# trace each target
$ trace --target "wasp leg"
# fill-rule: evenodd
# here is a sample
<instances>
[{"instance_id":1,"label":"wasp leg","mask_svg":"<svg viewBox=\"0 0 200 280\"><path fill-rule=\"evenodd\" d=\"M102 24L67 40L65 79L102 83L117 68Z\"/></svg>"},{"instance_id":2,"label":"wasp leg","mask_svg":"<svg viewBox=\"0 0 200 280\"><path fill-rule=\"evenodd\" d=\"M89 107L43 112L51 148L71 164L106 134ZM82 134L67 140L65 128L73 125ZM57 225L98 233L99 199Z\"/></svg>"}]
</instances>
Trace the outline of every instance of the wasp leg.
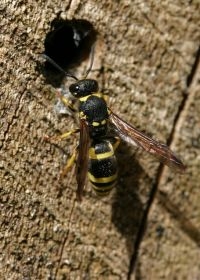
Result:
<instances>
[{"instance_id":1,"label":"wasp leg","mask_svg":"<svg viewBox=\"0 0 200 280\"><path fill-rule=\"evenodd\" d=\"M56 94L57 96L65 106L69 108L72 112L76 112L76 110L73 105L71 101L70 103L70 100L66 98L66 97L62 95L60 91L56 91Z\"/></svg>"},{"instance_id":2,"label":"wasp leg","mask_svg":"<svg viewBox=\"0 0 200 280\"><path fill-rule=\"evenodd\" d=\"M47 141L51 142L52 141L61 141L67 138L73 134L77 133L81 130L79 129L75 129L70 131L57 136L54 136L50 137L47 135L44 136L44 140ZM76 148L73 153L69 160L68 159L67 163L63 169L60 173L59 179L60 177L60 179L64 177L75 161L77 153L77 148Z\"/></svg>"},{"instance_id":3,"label":"wasp leg","mask_svg":"<svg viewBox=\"0 0 200 280\"><path fill-rule=\"evenodd\" d=\"M76 129L72 130L57 136L53 136L51 137L47 135L44 136L44 140L47 141L51 142L52 141L61 141L65 139L66 139L73 134L77 133L81 130L79 129Z\"/></svg>"},{"instance_id":4,"label":"wasp leg","mask_svg":"<svg viewBox=\"0 0 200 280\"><path fill-rule=\"evenodd\" d=\"M120 138L116 137L114 137L111 142L114 150L115 152L118 147L121 141L120 142Z\"/></svg>"},{"instance_id":5,"label":"wasp leg","mask_svg":"<svg viewBox=\"0 0 200 280\"><path fill-rule=\"evenodd\" d=\"M73 165L76 159L77 155L78 148L77 146L74 150L74 151L72 155L68 160L66 164L60 173L60 178L62 178L67 174L69 170Z\"/></svg>"}]
</instances>

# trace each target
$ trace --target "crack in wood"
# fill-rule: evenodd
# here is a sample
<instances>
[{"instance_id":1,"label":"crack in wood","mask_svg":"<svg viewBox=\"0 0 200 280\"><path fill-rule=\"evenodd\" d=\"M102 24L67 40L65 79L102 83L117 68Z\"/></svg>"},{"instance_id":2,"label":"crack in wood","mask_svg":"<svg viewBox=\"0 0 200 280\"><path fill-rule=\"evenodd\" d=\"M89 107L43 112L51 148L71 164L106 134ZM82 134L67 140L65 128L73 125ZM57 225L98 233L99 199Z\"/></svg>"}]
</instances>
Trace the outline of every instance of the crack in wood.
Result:
<instances>
[{"instance_id":1,"label":"crack in wood","mask_svg":"<svg viewBox=\"0 0 200 280\"><path fill-rule=\"evenodd\" d=\"M150 210L152 204L158 191L159 185L163 174L164 166L163 164L160 164L158 168L157 173L153 182L148 201L144 210L143 214L135 241L133 253L130 259L129 269L127 277L127 280L130 280L132 275L134 272L137 264L137 260L140 247L145 233L148 217ZM187 87L183 94L183 98L176 115L174 119L174 123L171 132L167 141L167 145L170 146L172 143L176 132L177 124L185 107L188 100L188 93L194 79L200 60L200 45L195 56L194 62L191 68L191 70L186 80ZM179 222L180 226L197 245L199 246L200 243L198 230L188 221L181 219ZM159 197L163 197L163 193L159 191Z\"/></svg>"}]
</instances>

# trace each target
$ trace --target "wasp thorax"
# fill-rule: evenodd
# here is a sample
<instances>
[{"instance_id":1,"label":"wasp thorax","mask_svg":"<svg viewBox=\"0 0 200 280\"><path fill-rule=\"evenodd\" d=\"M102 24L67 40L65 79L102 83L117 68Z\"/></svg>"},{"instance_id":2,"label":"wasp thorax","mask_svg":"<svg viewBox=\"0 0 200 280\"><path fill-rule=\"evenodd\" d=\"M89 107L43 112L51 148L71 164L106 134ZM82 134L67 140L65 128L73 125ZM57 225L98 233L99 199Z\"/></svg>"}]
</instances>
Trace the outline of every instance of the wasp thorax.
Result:
<instances>
[{"instance_id":1,"label":"wasp thorax","mask_svg":"<svg viewBox=\"0 0 200 280\"><path fill-rule=\"evenodd\" d=\"M90 94L98 91L98 84L96 80L90 79L83 79L85 80L80 80L77 82L71 85L70 85L69 89L73 96L77 97L79 97L77 98L86 96Z\"/></svg>"}]
</instances>

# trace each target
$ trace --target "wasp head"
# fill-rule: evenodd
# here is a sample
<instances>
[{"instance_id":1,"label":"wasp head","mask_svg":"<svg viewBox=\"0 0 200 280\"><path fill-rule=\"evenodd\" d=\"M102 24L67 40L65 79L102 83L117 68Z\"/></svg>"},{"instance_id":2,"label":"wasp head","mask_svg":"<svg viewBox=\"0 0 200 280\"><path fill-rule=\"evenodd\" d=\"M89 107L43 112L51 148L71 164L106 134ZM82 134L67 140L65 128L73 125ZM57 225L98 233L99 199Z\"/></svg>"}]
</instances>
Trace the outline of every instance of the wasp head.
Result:
<instances>
[{"instance_id":1,"label":"wasp head","mask_svg":"<svg viewBox=\"0 0 200 280\"><path fill-rule=\"evenodd\" d=\"M83 97L91 94L98 91L98 84L96 80L90 79L82 79L84 80L79 80L79 81L70 85L69 89L73 96L77 98Z\"/></svg>"}]
</instances>

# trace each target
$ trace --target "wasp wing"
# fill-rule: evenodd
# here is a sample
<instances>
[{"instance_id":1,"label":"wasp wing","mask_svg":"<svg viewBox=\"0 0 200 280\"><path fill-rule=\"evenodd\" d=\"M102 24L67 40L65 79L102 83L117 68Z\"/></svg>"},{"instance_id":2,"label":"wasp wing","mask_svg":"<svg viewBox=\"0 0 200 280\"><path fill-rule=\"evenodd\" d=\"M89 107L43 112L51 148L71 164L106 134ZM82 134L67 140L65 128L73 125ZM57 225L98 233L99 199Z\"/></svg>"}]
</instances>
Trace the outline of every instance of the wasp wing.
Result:
<instances>
[{"instance_id":1,"label":"wasp wing","mask_svg":"<svg viewBox=\"0 0 200 280\"><path fill-rule=\"evenodd\" d=\"M88 152L90 144L89 130L86 121L80 119L80 138L79 143L77 161L76 166L76 170L77 190L77 198L80 202L82 200L82 196L86 178L88 169Z\"/></svg>"},{"instance_id":2,"label":"wasp wing","mask_svg":"<svg viewBox=\"0 0 200 280\"><path fill-rule=\"evenodd\" d=\"M157 158L163 163L172 168L174 168L178 170L176 171L183 172L185 171L185 167L184 165L178 157L170 150L168 146L153 139L141 132L134 127L123 120L109 109L110 111L110 120L113 125L115 130L122 140L126 141L126 142L141 148L149 153L153 155Z\"/></svg>"}]
</instances>

